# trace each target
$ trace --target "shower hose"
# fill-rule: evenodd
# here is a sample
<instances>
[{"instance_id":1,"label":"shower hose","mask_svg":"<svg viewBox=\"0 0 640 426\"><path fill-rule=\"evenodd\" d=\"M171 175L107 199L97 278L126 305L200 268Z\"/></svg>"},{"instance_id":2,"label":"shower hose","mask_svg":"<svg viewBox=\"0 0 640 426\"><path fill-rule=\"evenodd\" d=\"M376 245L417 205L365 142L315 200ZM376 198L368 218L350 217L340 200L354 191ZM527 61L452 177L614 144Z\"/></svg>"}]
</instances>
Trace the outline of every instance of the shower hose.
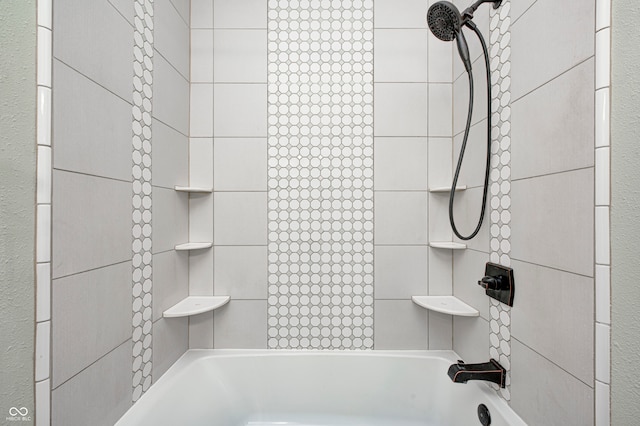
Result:
<instances>
[{"instance_id":1,"label":"shower hose","mask_svg":"<svg viewBox=\"0 0 640 426\"><path fill-rule=\"evenodd\" d=\"M454 233L460 240L469 240L475 237L478 233L482 225L485 213L488 191L491 157L491 105L492 101L491 92L491 84L490 65L488 51L484 38L476 25L470 19L464 24L472 29L478 37L482 46L485 61L487 86L487 100L488 104L487 113L487 150L484 185L482 204L480 214L476 228L470 235L466 236L461 235L456 226L453 213L454 198L457 184L469 136L472 118L474 99L474 86L473 75L470 68L468 72L470 93L468 115L463 139L450 193L449 204L449 220Z\"/></svg>"}]
</instances>

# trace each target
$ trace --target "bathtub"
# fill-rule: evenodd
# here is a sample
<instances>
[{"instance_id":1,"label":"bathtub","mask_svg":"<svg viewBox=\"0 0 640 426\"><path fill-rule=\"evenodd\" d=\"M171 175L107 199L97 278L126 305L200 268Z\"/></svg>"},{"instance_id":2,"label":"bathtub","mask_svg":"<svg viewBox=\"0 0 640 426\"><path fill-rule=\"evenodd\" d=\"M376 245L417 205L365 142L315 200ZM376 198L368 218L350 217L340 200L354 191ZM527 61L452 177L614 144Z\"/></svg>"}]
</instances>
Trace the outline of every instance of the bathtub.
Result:
<instances>
[{"instance_id":1,"label":"bathtub","mask_svg":"<svg viewBox=\"0 0 640 426\"><path fill-rule=\"evenodd\" d=\"M458 358L453 351L366 351L346 352L239 350L190 350L179 359L116 424L116 426L166 425L205 426L366 426L481 425L476 411L479 404L484 404L489 408L493 426L516 426L525 424L486 383L454 384L447 375L447 368Z\"/></svg>"}]
</instances>

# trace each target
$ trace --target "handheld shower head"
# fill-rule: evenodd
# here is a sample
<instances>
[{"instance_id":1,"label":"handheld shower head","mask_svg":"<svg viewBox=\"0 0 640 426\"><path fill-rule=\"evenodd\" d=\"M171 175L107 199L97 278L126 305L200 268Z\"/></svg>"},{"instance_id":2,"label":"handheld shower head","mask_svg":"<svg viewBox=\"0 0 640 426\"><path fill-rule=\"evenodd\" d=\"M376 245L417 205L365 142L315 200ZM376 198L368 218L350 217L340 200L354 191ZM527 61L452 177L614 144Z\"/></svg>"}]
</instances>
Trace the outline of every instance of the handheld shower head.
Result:
<instances>
[{"instance_id":1,"label":"handheld shower head","mask_svg":"<svg viewBox=\"0 0 640 426\"><path fill-rule=\"evenodd\" d=\"M427 22L430 30L437 38L443 41L453 41L461 30L462 22L461 14L455 5L447 1L438 1L429 8L427 16Z\"/></svg>"},{"instance_id":2,"label":"handheld shower head","mask_svg":"<svg viewBox=\"0 0 640 426\"><path fill-rule=\"evenodd\" d=\"M455 39L457 43L459 53L467 72L471 72L471 63L468 46L462 30L463 20L459 11L455 5L447 1L438 1L431 6L428 11L427 18L428 25L432 33L441 40L446 41L451 41Z\"/></svg>"}]
</instances>

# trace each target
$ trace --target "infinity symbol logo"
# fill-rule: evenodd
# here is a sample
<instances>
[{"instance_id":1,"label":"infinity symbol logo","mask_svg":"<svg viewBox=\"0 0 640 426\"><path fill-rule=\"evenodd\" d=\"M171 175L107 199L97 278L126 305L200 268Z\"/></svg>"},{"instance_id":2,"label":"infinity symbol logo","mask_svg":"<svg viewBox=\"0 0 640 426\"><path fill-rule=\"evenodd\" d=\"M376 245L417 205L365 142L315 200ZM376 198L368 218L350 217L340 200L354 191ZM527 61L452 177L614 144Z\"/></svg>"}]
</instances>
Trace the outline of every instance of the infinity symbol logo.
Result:
<instances>
[{"instance_id":1,"label":"infinity symbol logo","mask_svg":"<svg viewBox=\"0 0 640 426\"><path fill-rule=\"evenodd\" d=\"M14 407L11 407L9 410L9 415L12 416L27 416L28 412L28 409L25 407L18 408Z\"/></svg>"}]
</instances>

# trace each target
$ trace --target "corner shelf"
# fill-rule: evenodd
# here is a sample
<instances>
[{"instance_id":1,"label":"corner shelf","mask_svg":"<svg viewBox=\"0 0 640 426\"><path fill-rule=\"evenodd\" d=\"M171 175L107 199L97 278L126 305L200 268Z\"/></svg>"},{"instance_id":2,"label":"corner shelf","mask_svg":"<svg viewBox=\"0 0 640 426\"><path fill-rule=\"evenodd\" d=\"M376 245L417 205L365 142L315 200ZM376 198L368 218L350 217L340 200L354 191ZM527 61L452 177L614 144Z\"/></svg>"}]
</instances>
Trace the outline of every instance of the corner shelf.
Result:
<instances>
[{"instance_id":1,"label":"corner shelf","mask_svg":"<svg viewBox=\"0 0 640 426\"><path fill-rule=\"evenodd\" d=\"M213 192L213 188L209 187L202 187L180 186L174 186L174 190L179 192L196 193L211 193Z\"/></svg>"},{"instance_id":2,"label":"corner shelf","mask_svg":"<svg viewBox=\"0 0 640 426\"><path fill-rule=\"evenodd\" d=\"M177 251L184 251L197 250L210 248L214 245L213 244L212 242L188 242L190 243L178 244L173 248Z\"/></svg>"},{"instance_id":3,"label":"corner shelf","mask_svg":"<svg viewBox=\"0 0 640 426\"><path fill-rule=\"evenodd\" d=\"M458 250L463 250L467 248L466 244L459 243L447 241L435 241L433 242L429 242L429 246L433 248L445 249Z\"/></svg>"},{"instance_id":4,"label":"corner shelf","mask_svg":"<svg viewBox=\"0 0 640 426\"><path fill-rule=\"evenodd\" d=\"M190 296L163 312L163 317L168 318L181 317L190 316L212 311L228 303L230 299L230 296Z\"/></svg>"},{"instance_id":5,"label":"corner shelf","mask_svg":"<svg viewBox=\"0 0 640 426\"><path fill-rule=\"evenodd\" d=\"M433 193L450 193L451 189L451 185L447 187L439 187L429 188L428 192ZM464 186L457 186L455 190L457 192L459 191L463 191L467 189L467 186L463 185Z\"/></svg>"},{"instance_id":6,"label":"corner shelf","mask_svg":"<svg viewBox=\"0 0 640 426\"><path fill-rule=\"evenodd\" d=\"M459 299L453 296L412 296L412 301L416 304L426 309L450 315L456 316L475 317L479 316L479 311L463 302Z\"/></svg>"}]
</instances>

